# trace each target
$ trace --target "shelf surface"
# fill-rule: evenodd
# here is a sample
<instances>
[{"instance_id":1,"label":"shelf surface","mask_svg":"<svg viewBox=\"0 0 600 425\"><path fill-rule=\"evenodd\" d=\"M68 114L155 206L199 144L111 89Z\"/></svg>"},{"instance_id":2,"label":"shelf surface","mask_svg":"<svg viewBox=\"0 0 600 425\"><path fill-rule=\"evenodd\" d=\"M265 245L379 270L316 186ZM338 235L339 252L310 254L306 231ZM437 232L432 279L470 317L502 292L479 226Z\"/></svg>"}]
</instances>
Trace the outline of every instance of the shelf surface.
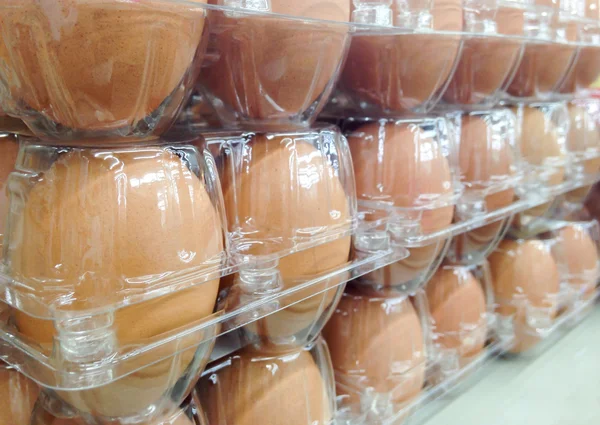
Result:
<instances>
[{"instance_id":1,"label":"shelf surface","mask_svg":"<svg viewBox=\"0 0 600 425\"><path fill-rule=\"evenodd\" d=\"M600 306L596 306L591 315L559 340L550 341L545 351L536 356L516 356L499 359L485 366L480 377L480 381L466 391L455 395L453 399L424 425L591 425L600 423Z\"/></svg>"}]
</instances>

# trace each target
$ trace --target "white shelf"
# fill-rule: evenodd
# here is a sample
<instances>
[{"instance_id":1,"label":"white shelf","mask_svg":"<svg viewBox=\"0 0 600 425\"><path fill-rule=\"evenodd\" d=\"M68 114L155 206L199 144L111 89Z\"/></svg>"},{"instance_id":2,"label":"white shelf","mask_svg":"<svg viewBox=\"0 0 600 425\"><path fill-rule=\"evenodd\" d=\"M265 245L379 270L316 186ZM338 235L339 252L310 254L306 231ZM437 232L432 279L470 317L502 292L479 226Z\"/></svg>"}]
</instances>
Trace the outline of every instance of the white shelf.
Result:
<instances>
[{"instance_id":1,"label":"white shelf","mask_svg":"<svg viewBox=\"0 0 600 425\"><path fill-rule=\"evenodd\" d=\"M480 375L480 381L461 394L456 394L454 398L424 425L593 425L600 424L600 307L596 307L591 315L561 339L549 342L550 346L543 352L534 356L515 356L508 358L499 359L487 365Z\"/></svg>"}]
</instances>

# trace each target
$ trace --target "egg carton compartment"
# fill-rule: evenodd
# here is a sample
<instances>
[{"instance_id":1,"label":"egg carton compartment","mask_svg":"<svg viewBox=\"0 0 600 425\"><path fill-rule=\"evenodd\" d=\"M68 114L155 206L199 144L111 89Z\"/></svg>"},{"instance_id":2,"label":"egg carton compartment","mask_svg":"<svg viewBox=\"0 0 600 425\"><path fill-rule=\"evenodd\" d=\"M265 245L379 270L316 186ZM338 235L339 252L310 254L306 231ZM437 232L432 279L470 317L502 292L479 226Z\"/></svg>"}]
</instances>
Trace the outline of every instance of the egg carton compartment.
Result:
<instances>
[{"instance_id":1,"label":"egg carton compartment","mask_svg":"<svg viewBox=\"0 0 600 425\"><path fill-rule=\"evenodd\" d=\"M383 295L363 285L349 285L323 333L330 350L336 382L338 401L338 412L335 423L377 423L396 414L418 397L425 383L428 351L430 347L426 311L421 298L411 297L407 294Z\"/></svg>"},{"instance_id":2,"label":"egg carton compartment","mask_svg":"<svg viewBox=\"0 0 600 425\"><path fill-rule=\"evenodd\" d=\"M496 321L494 294L488 263L484 261L473 266L458 266L443 264L427 283L424 289L428 308L426 316L429 320L431 340L431 348L429 352L429 365L427 379L434 385L439 384L455 374L479 356L495 331Z\"/></svg>"},{"instance_id":3,"label":"egg carton compartment","mask_svg":"<svg viewBox=\"0 0 600 425\"><path fill-rule=\"evenodd\" d=\"M600 23L597 16L595 19L583 19L578 22L578 36L577 50L571 66L567 73L562 80L557 91L559 97L584 97L589 94L589 91L592 85L600 76Z\"/></svg>"},{"instance_id":4,"label":"egg carton compartment","mask_svg":"<svg viewBox=\"0 0 600 425\"><path fill-rule=\"evenodd\" d=\"M497 318L497 333L499 338L514 338L515 344L510 351L516 353L526 351L535 345L539 340L552 331L559 312L561 296L561 275L558 263L553 252L556 240L528 239L511 240L505 239L488 259L490 264L491 276L495 299Z\"/></svg>"},{"instance_id":5,"label":"egg carton compartment","mask_svg":"<svg viewBox=\"0 0 600 425\"><path fill-rule=\"evenodd\" d=\"M582 321L588 317L592 309L597 308L597 303L600 298L600 292L596 291L591 299L586 304L581 304L574 309L563 311L555 320L552 327L548 329L542 335L535 329L528 327L521 327L515 334L517 341L517 347L527 348L519 351L509 350L502 353L503 359L508 361L512 358L517 357L534 358L538 357L552 347Z\"/></svg>"},{"instance_id":6,"label":"egg carton compartment","mask_svg":"<svg viewBox=\"0 0 600 425\"><path fill-rule=\"evenodd\" d=\"M347 142L336 127L323 125L310 130L264 133L208 133L204 135L207 148L212 152L216 162L222 187L232 254L236 263L243 269L260 269L260 264L265 263L268 268L281 257L300 251L314 248L315 258L324 256L328 260L312 267L325 270L347 262L352 244L351 239L357 220L356 192L351 157ZM328 246L318 253L317 247L324 244Z\"/></svg>"},{"instance_id":7,"label":"egg carton compartment","mask_svg":"<svg viewBox=\"0 0 600 425\"><path fill-rule=\"evenodd\" d=\"M561 277L559 311L570 310L581 310L583 306L589 304L594 298L597 284L600 279L600 262L599 258L600 246L600 226L596 220L578 222L563 222L555 229L542 236L553 241L552 253L558 266Z\"/></svg>"},{"instance_id":8,"label":"egg carton compartment","mask_svg":"<svg viewBox=\"0 0 600 425\"><path fill-rule=\"evenodd\" d=\"M600 101L593 99L573 101L567 105L570 119L569 131L567 137L567 148L571 158L568 173L570 178L574 179L588 175L600 177L600 133L597 119L600 112Z\"/></svg>"},{"instance_id":9,"label":"egg carton compartment","mask_svg":"<svg viewBox=\"0 0 600 425\"><path fill-rule=\"evenodd\" d=\"M28 425L96 425L100 423L93 418L84 416L79 416L69 407L63 403L44 393L41 393L36 402L33 410L23 422L18 422ZM195 393L193 393L179 406L173 403L168 409L159 416L154 417L148 422L142 422L146 425L207 425L205 416ZM114 423L120 424L124 422L118 420Z\"/></svg>"},{"instance_id":10,"label":"egg carton compartment","mask_svg":"<svg viewBox=\"0 0 600 425\"><path fill-rule=\"evenodd\" d=\"M196 386L197 392L206 413L207 425L247 425L259 423L301 425L332 425L335 413L335 385L329 352L326 344L321 338L308 345L281 353L258 350L252 347L247 347L209 366Z\"/></svg>"},{"instance_id":11,"label":"egg carton compartment","mask_svg":"<svg viewBox=\"0 0 600 425\"><path fill-rule=\"evenodd\" d=\"M521 104L512 108L517 118L517 143L523 163L523 170L525 174L524 190L541 192L546 191L546 195L550 195L555 187L566 181L571 159L568 150L567 140L569 135L570 121L568 109L564 103L539 103L529 105Z\"/></svg>"},{"instance_id":12,"label":"egg carton compartment","mask_svg":"<svg viewBox=\"0 0 600 425\"><path fill-rule=\"evenodd\" d=\"M225 0L211 0L211 3L232 7L207 10L208 48L195 86L209 103L213 121L215 115L225 128L239 128L263 131L280 129L285 130L299 126L308 127L313 123L332 91L338 77L350 43L350 0L340 0L325 3L320 0L293 2L278 0L263 0L248 2Z\"/></svg>"},{"instance_id":13,"label":"egg carton compartment","mask_svg":"<svg viewBox=\"0 0 600 425\"><path fill-rule=\"evenodd\" d=\"M0 47L0 77L3 87L3 107L9 115L22 119L37 137L81 144L83 139L112 138L119 140L159 135L168 128L191 91L205 53L208 38L206 1L170 0L145 0L133 2L116 1L92 2L81 0L66 2L49 9L42 4L9 0L1 6L2 43ZM46 70L40 77L39 69Z\"/></svg>"}]
</instances>

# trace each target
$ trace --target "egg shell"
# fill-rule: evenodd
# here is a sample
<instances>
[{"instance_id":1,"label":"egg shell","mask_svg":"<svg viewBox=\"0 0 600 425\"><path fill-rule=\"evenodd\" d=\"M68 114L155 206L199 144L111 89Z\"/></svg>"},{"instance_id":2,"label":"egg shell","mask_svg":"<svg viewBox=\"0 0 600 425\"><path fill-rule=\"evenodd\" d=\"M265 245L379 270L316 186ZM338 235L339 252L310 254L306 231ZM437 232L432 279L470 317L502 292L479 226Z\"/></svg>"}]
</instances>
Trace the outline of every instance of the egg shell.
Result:
<instances>
[{"instance_id":1,"label":"egg shell","mask_svg":"<svg viewBox=\"0 0 600 425\"><path fill-rule=\"evenodd\" d=\"M131 290L144 290L146 283L134 284L144 277L188 271L195 267L201 270L205 261L220 257L223 247L221 221L203 184L177 156L162 147L113 151L74 150L59 157L30 190L24 203L17 205L10 240L14 241L8 253L9 271L18 281L26 283L36 297L48 303L57 303L57 294L68 293L71 304L61 307L75 312L94 307L100 308L123 300ZM175 353L182 348L200 344L201 334L182 338L181 345L167 345L132 361L134 370L151 365L108 385L88 390L60 393L63 397L81 411L112 417L132 415L156 401L184 372L194 357L195 349ZM212 314L218 291L218 279L185 290L115 310L111 331L115 331L119 350L149 343L184 326L196 325ZM50 353L56 332L55 323L15 310L13 319L20 333L40 345L41 349ZM45 282L53 282L55 292L47 291ZM35 311L28 311L33 315L42 315Z\"/></svg>"},{"instance_id":2,"label":"egg shell","mask_svg":"<svg viewBox=\"0 0 600 425\"><path fill-rule=\"evenodd\" d=\"M495 20L498 34L513 36L523 36L525 28L525 17L526 9L521 7L515 7L507 6L508 2L497 6L495 14Z\"/></svg>"},{"instance_id":3,"label":"egg shell","mask_svg":"<svg viewBox=\"0 0 600 425\"><path fill-rule=\"evenodd\" d=\"M192 0L191 4L153 0L133 2L84 2L77 0L38 1L30 0L9 0L15 7L9 7L0 19L7 54L14 55L17 51L20 59L9 63L11 67L3 76L13 102L35 112L29 119L37 126L39 120L48 120L45 130L59 126L77 130L109 131L125 127L135 127L141 120L154 113L165 114L157 109L161 106L177 107L184 99L185 91L181 87L190 85L195 69L196 55L202 52L201 45L205 12L196 6L204 5L207 0ZM46 78L40 78L39 69L44 69Z\"/></svg>"},{"instance_id":4,"label":"egg shell","mask_svg":"<svg viewBox=\"0 0 600 425\"><path fill-rule=\"evenodd\" d=\"M293 247L295 238L315 229L349 231L352 223L350 200L343 186L338 172L322 153L303 136L257 135L244 148L241 171L234 169L231 161L226 159L221 170L221 177L230 233L243 235L239 242L245 255L256 256L277 254ZM348 274L339 274L312 287L298 291L280 301L280 307L289 307L250 325L245 329L264 337L266 342L274 338L289 338L312 324L329 309L337 293L336 288L311 297L315 293L337 286L347 280ZM279 258L277 269L281 278L282 290L292 288L336 270L348 263L352 237L346 236L327 243ZM252 295L252 290L242 289L238 286L230 297L234 299L243 292ZM222 287L226 287L240 282L224 279ZM228 308L238 308L239 302L232 301Z\"/></svg>"},{"instance_id":5,"label":"egg shell","mask_svg":"<svg viewBox=\"0 0 600 425\"><path fill-rule=\"evenodd\" d=\"M212 369L199 383L197 388L199 397L203 404L209 423L213 425L252 425L256 424L279 425L284 423L290 425L327 425L333 418L333 389L326 384L331 371L327 370L329 363L317 364L310 353L302 349L283 354L271 356L249 349L244 349L227 359L225 363Z\"/></svg>"},{"instance_id":6,"label":"egg shell","mask_svg":"<svg viewBox=\"0 0 600 425\"><path fill-rule=\"evenodd\" d=\"M3 243L8 213L9 201L7 189L8 177L13 170L16 163L18 152L18 144L15 137L5 137L0 139L0 261L3 257Z\"/></svg>"},{"instance_id":7,"label":"egg shell","mask_svg":"<svg viewBox=\"0 0 600 425\"><path fill-rule=\"evenodd\" d=\"M435 342L445 349L457 350L458 354L465 357L470 357L482 351L486 341L487 329L486 315L487 307L484 290L480 283L467 268L442 266L435 274L425 287L432 320L433 332L437 337Z\"/></svg>"},{"instance_id":8,"label":"egg shell","mask_svg":"<svg viewBox=\"0 0 600 425\"><path fill-rule=\"evenodd\" d=\"M408 297L376 297L356 289L349 288L342 298L334 314L325 328L324 335L329 346L333 365L339 382L343 382L344 386L338 385L338 395L348 392L346 388L352 389L351 397L356 397L371 391L380 394L388 394L394 404L408 402L419 394L424 384L426 363L424 335L419 316Z\"/></svg>"},{"instance_id":9,"label":"egg shell","mask_svg":"<svg viewBox=\"0 0 600 425\"><path fill-rule=\"evenodd\" d=\"M456 70L442 98L448 103L460 105L466 105L490 102L492 97L501 89L505 87L505 82L511 75L521 56L521 43L507 38L490 38L477 36L467 37L464 42Z\"/></svg>"},{"instance_id":10,"label":"egg shell","mask_svg":"<svg viewBox=\"0 0 600 425\"><path fill-rule=\"evenodd\" d=\"M29 425L34 406L37 400L39 392L37 385L23 375L16 371L11 369L0 363L0 425Z\"/></svg>"},{"instance_id":11,"label":"egg shell","mask_svg":"<svg viewBox=\"0 0 600 425\"><path fill-rule=\"evenodd\" d=\"M525 46L524 52L519 66L515 74L508 87L507 92L512 96L522 98L547 97L554 91L558 90L559 85L569 69L576 52L576 47L569 44L539 42L541 43L530 43Z\"/></svg>"},{"instance_id":12,"label":"egg shell","mask_svg":"<svg viewBox=\"0 0 600 425\"><path fill-rule=\"evenodd\" d=\"M569 225L558 231L557 239L557 245L554 249L557 255L557 260L561 262L563 267L566 272L566 280L572 286L584 290L589 287L594 288L597 282L599 273L598 266L598 250L596 244L586 229L576 225Z\"/></svg>"},{"instance_id":13,"label":"egg shell","mask_svg":"<svg viewBox=\"0 0 600 425\"><path fill-rule=\"evenodd\" d=\"M600 76L600 47L596 46L581 46L572 69L561 84L560 92L564 94L571 94L589 89Z\"/></svg>"},{"instance_id":14,"label":"egg shell","mask_svg":"<svg viewBox=\"0 0 600 425\"><path fill-rule=\"evenodd\" d=\"M600 18L600 1L596 0L586 0L585 3L585 17L589 19L599 20Z\"/></svg>"},{"instance_id":15,"label":"egg shell","mask_svg":"<svg viewBox=\"0 0 600 425\"><path fill-rule=\"evenodd\" d=\"M321 109L324 105L324 99L331 91L349 42L349 27L340 23L295 20L278 17L259 15L231 16L222 12L209 12L210 43L208 59L204 65L200 82L209 93L219 101L214 103L218 110L223 104L226 109L221 116L224 120L244 121L251 124L256 121L261 122L261 130L279 120L289 127L289 119L299 118L314 108ZM306 18L317 18L323 20L348 22L350 14L349 0L324 1L320 0L290 1L279 0L270 2L272 12ZM211 0L210 4L223 4L223 0ZM318 109L309 113L316 116Z\"/></svg>"},{"instance_id":16,"label":"egg shell","mask_svg":"<svg viewBox=\"0 0 600 425\"><path fill-rule=\"evenodd\" d=\"M527 324L525 303L535 308L541 308L548 309L549 319L553 319L557 312L557 304L556 297L559 291L560 279L558 267L549 249L541 240L520 241L504 240L497 249L488 259L490 267L497 311L501 316L514 316L516 346L511 351L520 352L529 349L539 341L539 337L535 333Z\"/></svg>"},{"instance_id":17,"label":"egg shell","mask_svg":"<svg viewBox=\"0 0 600 425\"><path fill-rule=\"evenodd\" d=\"M600 173L600 134L597 126L590 115L585 108L572 104L568 105L570 120L569 132L567 136L567 147L570 153L584 153L594 151L598 156L595 158L588 159L583 162L583 172L587 174L595 174Z\"/></svg>"},{"instance_id":18,"label":"egg shell","mask_svg":"<svg viewBox=\"0 0 600 425\"><path fill-rule=\"evenodd\" d=\"M358 199L368 201L386 201L397 207L405 208L424 207L431 204L428 199L440 196L450 196L453 192L453 183L449 164L438 141L429 137L416 124L397 124L389 122L377 122L363 125L347 135L354 166ZM453 207L450 205L445 207L420 210L420 225L422 233L431 233L447 227L452 223Z\"/></svg>"},{"instance_id":19,"label":"egg shell","mask_svg":"<svg viewBox=\"0 0 600 425\"><path fill-rule=\"evenodd\" d=\"M354 35L340 81L340 86L354 97L368 102L378 109L386 113L397 113L429 109L434 103L451 74L458 54L461 40L458 35L422 34L383 34L377 35Z\"/></svg>"}]
</instances>

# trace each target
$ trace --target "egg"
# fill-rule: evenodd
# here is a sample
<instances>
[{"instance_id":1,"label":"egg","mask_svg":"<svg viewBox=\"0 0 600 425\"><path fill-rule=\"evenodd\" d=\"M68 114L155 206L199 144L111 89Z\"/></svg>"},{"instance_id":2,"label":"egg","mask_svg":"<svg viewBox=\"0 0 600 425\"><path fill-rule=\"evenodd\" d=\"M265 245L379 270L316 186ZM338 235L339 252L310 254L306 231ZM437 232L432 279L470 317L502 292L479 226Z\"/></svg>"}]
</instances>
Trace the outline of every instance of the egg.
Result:
<instances>
[{"instance_id":1,"label":"egg","mask_svg":"<svg viewBox=\"0 0 600 425\"><path fill-rule=\"evenodd\" d=\"M600 2L597 0L586 0L585 3L585 17L589 19L598 20L600 19Z\"/></svg>"},{"instance_id":2,"label":"egg","mask_svg":"<svg viewBox=\"0 0 600 425\"><path fill-rule=\"evenodd\" d=\"M339 86L357 100L367 102L383 113L401 113L413 111L421 112L428 109L435 103L452 72L459 52L460 36L449 34L425 34L421 33L411 34L403 33L395 34L391 31L376 35L370 34L357 34L353 36L349 52L340 80Z\"/></svg>"},{"instance_id":3,"label":"egg","mask_svg":"<svg viewBox=\"0 0 600 425\"><path fill-rule=\"evenodd\" d=\"M573 225L569 225L558 231L557 241L557 245L554 249L566 273L566 280L571 287L584 293L586 297L592 297L599 276L598 261L598 250L596 244L584 227Z\"/></svg>"},{"instance_id":4,"label":"egg","mask_svg":"<svg viewBox=\"0 0 600 425\"><path fill-rule=\"evenodd\" d=\"M3 257L3 244L8 214L9 200L7 190L8 178L15 166L18 154L18 144L15 137L11 136L6 137L0 137L0 261Z\"/></svg>"},{"instance_id":5,"label":"egg","mask_svg":"<svg viewBox=\"0 0 600 425\"><path fill-rule=\"evenodd\" d=\"M113 332L118 350L153 343L183 327L199 323L212 314L218 291L218 280L212 280L184 290L111 311L109 306L133 295L143 295L148 289L160 289L161 279L171 274L189 278L189 271L199 272L210 265L215 266L222 260L223 244L221 221L204 185L180 158L166 149L149 147L114 151L79 149L60 154L48 170L38 176L37 181L26 195L16 192L11 206L15 222L6 238L10 248L7 252L8 270L12 277L24 286L19 290L45 304L58 306L75 314L94 309L103 309L111 313L112 323L105 328L107 340ZM157 401L184 373L192 361L203 335L192 335L129 360L127 367L135 372L107 385L85 390L62 392L61 396L81 411L112 417L133 415ZM21 335L38 344L49 355L55 346L66 342L52 342L56 334L55 322L38 318L45 313L34 310L14 312L14 322ZM78 328L97 325L78 321Z\"/></svg>"},{"instance_id":6,"label":"egg","mask_svg":"<svg viewBox=\"0 0 600 425\"><path fill-rule=\"evenodd\" d=\"M328 380L331 372L327 369L328 361L317 364L311 352L301 349L274 356L262 354L253 350L245 349L236 353L222 364L208 370L206 376L201 379L197 387L198 394L210 424L254 425L258 423L268 425L307 425L326 425L332 421L334 413L334 394Z\"/></svg>"},{"instance_id":7,"label":"egg","mask_svg":"<svg viewBox=\"0 0 600 425\"><path fill-rule=\"evenodd\" d=\"M551 322L557 314L557 297L560 285L560 277L558 267L549 249L542 241L533 239L525 241L504 240L495 252L490 255L489 261L497 311L501 316L512 317L515 328L516 337L515 344L511 351L520 352L529 349L539 341L539 337L527 323L528 307L542 309L539 314L545 311L548 317L535 317Z\"/></svg>"},{"instance_id":8,"label":"egg","mask_svg":"<svg viewBox=\"0 0 600 425\"><path fill-rule=\"evenodd\" d=\"M408 402L418 396L424 384L426 358L425 343L421 320L410 299L406 296L392 297L377 297L353 288L348 288L324 330L324 335L329 347L333 366L339 381L345 385L338 385L338 395L349 393L352 398L373 393L383 396L388 395L392 403L398 405ZM361 400L355 400L359 405Z\"/></svg>"},{"instance_id":9,"label":"egg","mask_svg":"<svg viewBox=\"0 0 600 425\"><path fill-rule=\"evenodd\" d=\"M567 148L570 153L576 153L580 154L587 153L592 153L597 155L597 157L583 161L583 172L587 174L595 174L600 173L600 134L596 125L592 118L585 108L573 104L569 104L568 108L570 120L569 132L567 136Z\"/></svg>"},{"instance_id":10,"label":"egg","mask_svg":"<svg viewBox=\"0 0 600 425\"><path fill-rule=\"evenodd\" d=\"M453 210L452 205L433 209L424 209L431 203L430 199L452 195L454 187L450 167L440 144L427 132L421 129L418 124L409 124L386 122L366 123L347 134L354 166L357 194L359 201L381 201L400 208L423 208L419 220L421 231L425 233L432 233L449 226L452 222Z\"/></svg>"},{"instance_id":11,"label":"egg","mask_svg":"<svg viewBox=\"0 0 600 425\"><path fill-rule=\"evenodd\" d=\"M243 122L247 126L259 122L262 130L267 125L273 126L278 123L289 127L289 120L300 119L306 114L317 115L331 91L349 42L349 26L342 24L350 19L350 0L306 0L302 1L276 0L270 2L270 12L289 15L306 20L256 14L232 15L221 12L209 12L210 35L208 59L203 66L200 83L216 100L217 111L224 108L220 117L225 121ZM222 0L210 0L211 5L229 3ZM336 21L340 23L309 21L314 18L321 20Z\"/></svg>"},{"instance_id":12,"label":"egg","mask_svg":"<svg viewBox=\"0 0 600 425\"><path fill-rule=\"evenodd\" d=\"M243 158L227 158L221 170L221 178L230 234L243 236L237 241L244 255L254 256L275 255L293 248L296 239L316 230L350 232L353 217L349 198L342 184L339 173L320 150L313 146L310 135L300 133L287 135L257 135L245 145ZM315 321L329 309L337 293L336 288L314 295L328 288L332 288L348 279L348 274L339 274L314 286L296 292L279 300L279 306L288 308L249 325L246 330L263 337L264 342L272 342L276 339L289 341L297 333L314 325ZM348 263L351 245L351 236L344 236L335 240L279 258L277 267L283 290L295 287L334 271ZM260 297L260 287L245 285L244 290L238 285L236 291ZM240 161L242 168L233 164ZM237 308L239 304L235 303L230 308Z\"/></svg>"},{"instance_id":13,"label":"egg","mask_svg":"<svg viewBox=\"0 0 600 425\"><path fill-rule=\"evenodd\" d=\"M559 91L564 94L572 94L581 91L588 90L600 76L600 47L593 45L589 45L580 47L574 64L562 83Z\"/></svg>"},{"instance_id":14,"label":"egg","mask_svg":"<svg viewBox=\"0 0 600 425\"><path fill-rule=\"evenodd\" d=\"M19 104L29 112L22 117L51 134L63 128L87 132L119 132L149 125L144 119L152 115L151 122L165 114L175 115L174 111L183 101L186 94L184 87L191 85L196 61L202 56L201 43L204 28L205 12L201 7L207 0L193 0L187 3L150 0L131 2L90 2L77 0L33 1L27 0L5 10L0 19L7 54L13 56L18 52L19 60L9 62L7 57L1 57L11 68L0 72L0 76L9 90L12 103ZM40 77L40 70L44 70L44 78Z\"/></svg>"},{"instance_id":15,"label":"egg","mask_svg":"<svg viewBox=\"0 0 600 425\"><path fill-rule=\"evenodd\" d=\"M600 183L597 183L591 187L584 204L585 208L589 213L592 217L598 221L600 221Z\"/></svg>"},{"instance_id":16,"label":"egg","mask_svg":"<svg viewBox=\"0 0 600 425\"><path fill-rule=\"evenodd\" d=\"M432 332L436 335L435 344L444 350L455 350L462 357L471 357L477 355L483 350L487 337L487 304L483 287L467 268L442 266L425 286L432 322Z\"/></svg>"},{"instance_id":17,"label":"egg","mask_svg":"<svg viewBox=\"0 0 600 425\"><path fill-rule=\"evenodd\" d=\"M478 197L483 195L484 191L491 189L492 193L484 197L485 211L489 213L499 209L507 207L513 203L515 198L515 192L513 188L497 191L493 187L500 182L513 178L515 171L515 158L509 137L504 134L506 122L497 123L498 116L483 114L469 114L462 117L461 121L459 151L459 167L461 174L461 180L465 185L465 197L473 196ZM485 252L496 240L505 225L501 220L456 236L450 251L458 262Z\"/></svg>"},{"instance_id":18,"label":"egg","mask_svg":"<svg viewBox=\"0 0 600 425\"><path fill-rule=\"evenodd\" d=\"M521 42L505 37L482 37L478 35L472 37L467 35L464 41L463 46L457 66L443 97L446 102L459 105L465 105L483 103L491 103L499 91L504 88L506 80L512 76L512 72L517 65L521 55Z\"/></svg>"},{"instance_id":19,"label":"egg","mask_svg":"<svg viewBox=\"0 0 600 425\"><path fill-rule=\"evenodd\" d=\"M542 182L546 185L555 186L564 182L566 153L558 128L552 120L549 112L533 107L523 107L516 112L520 129L520 149L523 160L535 168L527 173L528 178ZM526 214L532 216L543 216L551 206L550 202L526 211Z\"/></svg>"},{"instance_id":20,"label":"egg","mask_svg":"<svg viewBox=\"0 0 600 425\"><path fill-rule=\"evenodd\" d=\"M18 372L7 367L0 362L0 425L24 425L29 424L33 409L38 397L39 390L37 385Z\"/></svg>"}]
</instances>

